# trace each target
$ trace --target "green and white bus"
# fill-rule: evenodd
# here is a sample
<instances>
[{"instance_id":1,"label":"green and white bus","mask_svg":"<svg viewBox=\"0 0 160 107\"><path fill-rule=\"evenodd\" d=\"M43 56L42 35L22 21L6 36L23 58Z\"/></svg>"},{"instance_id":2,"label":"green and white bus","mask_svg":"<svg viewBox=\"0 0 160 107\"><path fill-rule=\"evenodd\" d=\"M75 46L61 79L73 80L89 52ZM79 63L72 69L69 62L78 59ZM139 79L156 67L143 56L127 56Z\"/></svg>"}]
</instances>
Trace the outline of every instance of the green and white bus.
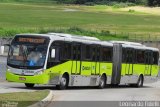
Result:
<instances>
[{"instance_id":1,"label":"green and white bus","mask_svg":"<svg viewBox=\"0 0 160 107\"><path fill-rule=\"evenodd\" d=\"M119 41L101 41L98 39L93 37L79 36L67 34L57 33L49 33L47 34L20 34L15 36L11 43L8 55L7 63L6 80L13 82L24 83L26 87L32 87L36 84L46 84L55 85L59 89L64 89L70 86L96 86L99 88L104 88L106 84L114 85L125 84L132 84L138 87L142 87L144 82L153 82L157 80L159 71L158 67L159 51L157 48L148 47L143 45L139 43Z\"/></svg>"}]
</instances>

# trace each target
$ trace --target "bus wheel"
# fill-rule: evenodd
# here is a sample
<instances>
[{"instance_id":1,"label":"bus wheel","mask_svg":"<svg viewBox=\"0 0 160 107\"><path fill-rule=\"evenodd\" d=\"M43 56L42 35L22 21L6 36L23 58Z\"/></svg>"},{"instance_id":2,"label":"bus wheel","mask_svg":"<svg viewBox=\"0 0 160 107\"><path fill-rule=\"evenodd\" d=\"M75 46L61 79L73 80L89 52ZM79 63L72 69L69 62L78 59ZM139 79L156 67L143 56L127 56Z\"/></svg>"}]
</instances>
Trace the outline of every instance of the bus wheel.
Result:
<instances>
[{"instance_id":1,"label":"bus wheel","mask_svg":"<svg viewBox=\"0 0 160 107\"><path fill-rule=\"evenodd\" d=\"M98 87L99 89L103 89L105 87L106 83L106 76L104 75L102 75L100 79Z\"/></svg>"},{"instance_id":2,"label":"bus wheel","mask_svg":"<svg viewBox=\"0 0 160 107\"><path fill-rule=\"evenodd\" d=\"M63 75L60 81L60 84L55 86L57 87L56 88L60 90L64 90L65 89L69 86L68 85L69 80L67 75Z\"/></svg>"},{"instance_id":3,"label":"bus wheel","mask_svg":"<svg viewBox=\"0 0 160 107\"><path fill-rule=\"evenodd\" d=\"M25 83L25 86L29 88L33 88L35 84L27 83Z\"/></svg>"},{"instance_id":4,"label":"bus wheel","mask_svg":"<svg viewBox=\"0 0 160 107\"><path fill-rule=\"evenodd\" d=\"M144 76L140 75L138 80L136 84L136 87L143 87L143 77Z\"/></svg>"}]
</instances>

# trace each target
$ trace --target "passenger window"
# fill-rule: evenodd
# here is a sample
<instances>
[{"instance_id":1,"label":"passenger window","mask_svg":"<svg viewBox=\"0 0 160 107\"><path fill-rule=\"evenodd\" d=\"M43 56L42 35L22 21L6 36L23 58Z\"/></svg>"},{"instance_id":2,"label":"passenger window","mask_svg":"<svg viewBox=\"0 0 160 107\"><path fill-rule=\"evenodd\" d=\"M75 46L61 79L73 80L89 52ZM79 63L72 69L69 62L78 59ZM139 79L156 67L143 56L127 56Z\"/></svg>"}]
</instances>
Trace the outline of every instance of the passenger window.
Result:
<instances>
[{"instance_id":1,"label":"passenger window","mask_svg":"<svg viewBox=\"0 0 160 107\"><path fill-rule=\"evenodd\" d=\"M122 50L122 62L125 63L126 63L126 49L124 47Z\"/></svg>"},{"instance_id":2,"label":"passenger window","mask_svg":"<svg viewBox=\"0 0 160 107\"><path fill-rule=\"evenodd\" d=\"M110 61L108 62L112 61L112 51L113 51L111 47L102 47L102 51L101 49L102 53L102 61L108 61L106 62Z\"/></svg>"},{"instance_id":3,"label":"passenger window","mask_svg":"<svg viewBox=\"0 0 160 107\"><path fill-rule=\"evenodd\" d=\"M100 47L97 47L96 58L97 61L100 61L100 56L101 52L100 54L101 50L100 52Z\"/></svg>"},{"instance_id":4,"label":"passenger window","mask_svg":"<svg viewBox=\"0 0 160 107\"><path fill-rule=\"evenodd\" d=\"M63 57L62 61L63 60L71 59L71 43L64 43L62 51L62 59Z\"/></svg>"},{"instance_id":5,"label":"passenger window","mask_svg":"<svg viewBox=\"0 0 160 107\"><path fill-rule=\"evenodd\" d=\"M83 59L89 61L90 60L91 62L92 58L91 47L90 45L83 45L82 51Z\"/></svg>"},{"instance_id":6,"label":"passenger window","mask_svg":"<svg viewBox=\"0 0 160 107\"><path fill-rule=\"evenodd\" d=\"M133 49L127 49L126 56L126 62L129 63L133 63L134 56L134 52Z\"/></svg>"},{"instance_id":7,"label":"passenger window","mask_svg":"<svg viewBox=\"0 0 160 107\"><path fill-rule=\"evenodd\" d=\"M153 63L154 65L158 65L159 53L157 52L153 52Z\"/></svg>"},{"instance_id":8,"label":"passenger window","mask_svg":"<svg viewBox=\"0 0 160 107\"><path fill-rule=\"evenodd\" d=\"M91 59L91 48L88 44L86 47L85 56L86 59Z\"/></svg>"},{"instance_id":9,"label":"passenger window","mask_svg":"<svg viewBox=\"0 0 160 107\"><path fill-rule=\"evenodd\" d=\"M153 64L153 58L152 51L146 51L145 54L145 64Z\"/></svg>"},{"instance_id":10,"label":"passenger window","mask_svg":"<svg viewBox=\"0 0 160 107\"><path fill-rule=\"evenodd\" d=\"M76 46L73 46L73 51L72 49L73 55L73 60L76 60Z\"/></svg>"},{"instance_id":11,"label":"passenger window","mask_svg":"<svg viewBox=\"0 0 160 107\"><path fill-rule=\"evenodd\" d=\"M56 42L53 42L50 48L49 55L49 62L59 62L62 56L62 48L63 42L59 41L54 41ZM55 58L51 58L51 50L54 49L55 49Z\"/></svg>"},{"instance_id":12,"label":"passenger window","mask_svg":"<svg viewBox=\"0 0 160 107\"><path fill-rule=\"evenodd\" d=\"M81 45L78 45L77 52L77 59L80 60L81 60Z\"/></svg>"},{"instance_id":13,"label":"passenger window","mask_svg":"<svg viewBox=\"0 0 160 107\"><path fill-rule=\"evenodd\" d=\"M63 43L62 41L56 41L52 43L49 51L47 64L47 68L49 68L60 63L61 56L61 52ZM54 49L55 49L55 57L53 58L51 58L51 50Z\"/></svg>"},{"instance_id":14,"label":"passenger window","mask_svg":"<svg viewBox=\"0 0 160 107\"><path fill-rule=\"evenodd\" d=\"M94 45L94 47L92 47L92 61L96 61L97 60L96 55L97 57L97 49Z\"/></svg>"},{"instance_id":15,"label":"passenger window","mask_svg":"<svg viewBox=\"0 0 160 107\"><path fill-rule=\"evenodd\" d=\"M137 58L137 63L144 63L145 62L144 58L145 60L144 55L144 51L138 50L137 51L137 55L135 56L137 56L136 60Z\"/></svg>"},{"instance_id":16,"label":"passenger window","mask_svg":"<svg viewBox=\"0 0 160 107\"><path fill-rule=\"evenodd\" d=\"M73 44L72 47L72 52L71 50L72 54L72 59L75 60L80 60L81 58L81 45L79 44Z\"/></svg>"}]
</instances>

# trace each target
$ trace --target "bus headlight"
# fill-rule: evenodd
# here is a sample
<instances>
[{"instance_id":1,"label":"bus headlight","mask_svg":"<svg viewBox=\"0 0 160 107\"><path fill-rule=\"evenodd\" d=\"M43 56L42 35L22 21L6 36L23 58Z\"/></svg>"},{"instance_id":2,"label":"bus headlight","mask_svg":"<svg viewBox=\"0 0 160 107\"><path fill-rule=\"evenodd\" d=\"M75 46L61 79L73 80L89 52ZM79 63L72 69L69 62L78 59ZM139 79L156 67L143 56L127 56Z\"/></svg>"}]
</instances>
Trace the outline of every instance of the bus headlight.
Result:
<instances>
[{"instance_id":1,"label":"bus headlight","mask_svg":"<svg viewBox=\"0 0 160 107\"><path fill-rule=\"evenodd\" d=\"M10 68L7 66L6 67L6 71L11 72Z\"/></svg>"},{"instance_id":2,"label":"bus headlight","mask_svg":"<svg viewBox=\"0 0 160 107\"><path fill-rule=\"evenodd\" d=\"M43 70L38 70L40 71L37 71L33 74L36 75L41 75L43 72Z\"/></svg>"},{"instance_id":3,"label":"bus headlight","mask_svg":"<svg viewBox=\"0 0 160 107\"><path fill-rule=\"evenodd\" d=\"M7 72L11 72L11 71L8 67Z\"/></svg>"}]
</instances>

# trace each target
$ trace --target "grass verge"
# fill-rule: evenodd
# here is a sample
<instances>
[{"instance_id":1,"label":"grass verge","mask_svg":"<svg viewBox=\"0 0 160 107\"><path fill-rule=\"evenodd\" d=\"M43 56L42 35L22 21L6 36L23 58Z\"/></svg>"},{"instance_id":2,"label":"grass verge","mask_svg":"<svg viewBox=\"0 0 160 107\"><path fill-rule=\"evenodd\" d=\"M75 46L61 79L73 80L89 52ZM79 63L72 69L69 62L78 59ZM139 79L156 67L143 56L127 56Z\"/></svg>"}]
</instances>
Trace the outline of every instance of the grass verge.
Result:
<instances>
[{"instance_id":1,"label":"grass verge","mask_svg":"<svg viewBox=\"0 0 160 107\"><path fill-rule=\"evenodd\" d=\"M49 94L49 90L42 90L40 91L28 92L24 92L8 93L0 94L0 106L9 107L26 107L35 103L42 100L43 99ZM9 106L4 106L7 105Z\"/></svg>"}]
</instances>

